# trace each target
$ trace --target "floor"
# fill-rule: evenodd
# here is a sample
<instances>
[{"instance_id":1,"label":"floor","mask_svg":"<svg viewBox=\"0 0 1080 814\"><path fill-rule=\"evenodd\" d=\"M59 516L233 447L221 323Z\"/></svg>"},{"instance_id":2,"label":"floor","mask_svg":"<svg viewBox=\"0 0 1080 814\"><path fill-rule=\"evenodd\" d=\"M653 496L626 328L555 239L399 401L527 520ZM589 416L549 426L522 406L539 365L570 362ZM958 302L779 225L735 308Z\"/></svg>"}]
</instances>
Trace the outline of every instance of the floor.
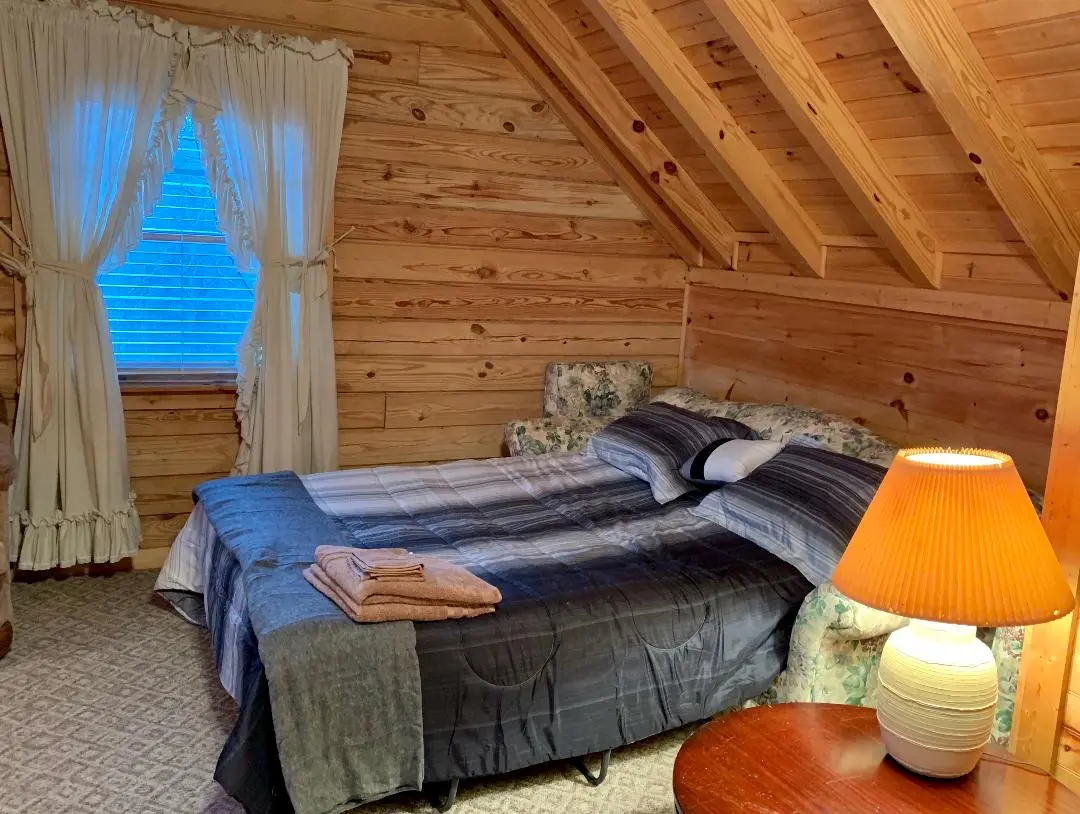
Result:
<instances>
[{"instance_id":1,"label":"floor","mask_svg":"<svg viewBox=\"0 0 1080 814\"><path fill-rule=\"evenodd\" d=\"M235 717L235 705L219 686L210 663L207 635L151 600L155 573L138 572L107 577L83 577L14 586L15 642L12 652L0 664L0 810L7 814L90 814L130 812L231 814L242 810L211 780L216 758ZM563 765L520 773L500 780L463 783L454 814L524 814L530 812L637 814L671 814L670 782L675 752L688 733L684 729L616 752L607 781L598 788L589 787L574 769ZM405 795L362 808L363 814L433 811L419 795Z\"/></svg>"}]
</instances>

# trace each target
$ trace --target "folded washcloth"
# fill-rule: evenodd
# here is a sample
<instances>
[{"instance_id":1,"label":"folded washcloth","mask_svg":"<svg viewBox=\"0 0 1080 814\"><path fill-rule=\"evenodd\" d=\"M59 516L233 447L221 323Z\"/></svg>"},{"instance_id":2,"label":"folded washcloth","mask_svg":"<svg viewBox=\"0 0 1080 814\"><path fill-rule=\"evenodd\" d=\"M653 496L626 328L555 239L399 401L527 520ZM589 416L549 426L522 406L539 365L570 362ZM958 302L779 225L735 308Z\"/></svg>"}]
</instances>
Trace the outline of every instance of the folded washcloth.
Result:
<instances>
[{"instance_id":1,"label":"folded washcloth","mask_svg":"<svg viewBox=\"0 0 1080 814\"><path fill-rule=\"evenodd\" d=\"M398 580L422 580L424 576L422 562L401 549L391 549L387 550L359 551L352 554L354 568L364 577L371 579Z\"/></svg>"},{"instance_id":2,"label":"folded washcloth","mask_svg":"<svg viewBox=\"0 0 1080 814\"><path fill-rule=\"evenodd\" d=\"M316 563L303 571L305 577L313 586L330 599L356 623L373 623L404 620L409 621L438 621L457 618L469 618L495 612L494 605L459 606L435 604L429 601L384 595L371 596L365 603L358 603L340 589Z\"/></svg>"},{"instance_id":3,"label":"folded washcloth","mask_svg":"<svg viewBox=\"0 0 1080 814\"><path fill-rule=\"evenodd\" d=\"M357 549L339 546L319 546L316 550L316 562L305 574L309 581L341 606L356 621L384 621L389 618L423 620L457 618L491 612L502 597L498 589L461 567L439 558L413 555L402 549ZM415 572L408 578L369 578L357 565L357 557L370 566L392 565L410 560L422 567L420 580L415 578ZM387 607L404 615L388 616ZM378 618L372 618L377 605L379 609Z\"/></svg>"}]
</instances>

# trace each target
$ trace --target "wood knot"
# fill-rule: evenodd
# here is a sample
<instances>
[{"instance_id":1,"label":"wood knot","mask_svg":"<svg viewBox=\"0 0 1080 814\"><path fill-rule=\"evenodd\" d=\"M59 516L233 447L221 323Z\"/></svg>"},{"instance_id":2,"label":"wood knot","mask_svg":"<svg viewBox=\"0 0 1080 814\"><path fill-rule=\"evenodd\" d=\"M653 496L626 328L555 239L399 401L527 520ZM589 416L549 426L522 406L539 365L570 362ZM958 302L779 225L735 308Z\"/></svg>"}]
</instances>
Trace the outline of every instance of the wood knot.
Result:
<instances>
[{"instance_id":1,"label":"wood knot","mask_svg":"<svg viewBox=\"0 0 1080 814\"><path fill-rule=\"evenodd\" d=\"M426 113L420 108L413 108L411 111L412 116L419 121L426 121Z\"/></svg>"},{"instance_id":2,"label":"wood knot","mask_svg":"<svg viewBox=\"0 0 1080 814\"><path fill-rule=\"evenodd\" d=\"M982 161L981 157L977 154L971 151L968 155L969 160L976 165L981 165Z\"/></svg>"},{"instance_id":3,"label":"wood knot","mask_svg":"<svg viewBox=\"0 0 1080 814\"><path fill-rule=\"evenodd\" d=\"M370 379L375 377L377 372L373 371L369 371L366 373L366 377Z\"/></svg>"},{"instance_id":4,"label":"wood knot","mask_svg":"<svg viewBox=\"0 0 1080 814\"><path fill-rule=\"evenodd\" d=\"M880 196L876 193L874 193L873 196L874 201L881 204L881 200Z\"/></svg>"},{"instance_id":5,"label":"wood knot","mask_svg":"<svg viewBox=\"0 0 1080 814\"><path fill-rule=\"evenodd\" d=\"M517 129L513 122L508 121L504 121L502 124L503 129L507 132L512 133Z\"/></svg>"},{"instance_id":6,"label":"wood knot","mask_svg":"<svg viewBox=\"0 0 1080 814\"><path fill-rule=\"evenodd\" d=\"M646 127L645 123L641 120L633 120L632 126L633 132L640 133L645 131Z\"/></svg>"},{"instance_id":7,"label":"wood knot","mask_svg":"<svg viewBox=\"0 0 1080 814\"><path fill-rule=\"evenodd\" d=\"M908 384L912 384L915 379L914 375L910 372L905 372L903 376L903 381Z\"/></svg>"},{"instance_id":8,"label":"wood knot","mask_svg":"<svg viewBox=\"0 0 1080 814\"><path fill-rule=\"evenodd\" d=\"M889 405L898 411L905 422L908 420L908 412L905 404L902 399L894 399Z\"/></svg>"},{"instance_id":9,"label":"wood knot","mask_svg":"<svg viewBox=\"0 0 1080 814\"><path fill-rule=\"evenodd\" d=\"M725 131L726 130L723 129L719 130L718 136L719 140L724 140L726 135Z\"/></svg>"},{"instance_id":10,"label":"wood knot","mask_svg":"<svg viewBox=\"0 0 1080 814\"><path fill-rule=\"evenodd\" d=\"M665 172L671 175L676 175L678 171L677 165L672 161L665 161L663 165Z\"/></svg>"},{"instance_id":11,"label":"wood knot","mask_svg":"<svg viewBox=\"0 0 1080 814\"><path fill-rule=\"evenodd\" d=\"M814 106L809 102L807 102L807 107L812 114L817 115L817 112Z\"/></svg>"},{"instance_id":12,"label":"wood knot","mask_svg":"<svg viewBox=\"0 0 1080 814\"><path fill-rule=\"evenodd\" d=\"M494 368L494 367L493 363L489 361L485 361L484 365L486 369L490 370Z\"/></svg>"},{"instance_id":13,"label":"wood knot","mask_svg":"<svg viewBox=\"0 0 1080 814\"><path fill-rule=\"evenodd\" d=\"M654 170L650 174L650 178L653 183L659 183L660 179L660 175L659 172Z\"/></svg>"},{"instance_id":14,"label":"wood knot","mask_svg":"<svg viewBox=\"0 0 1080 814\"><path fill-rule=\"evenodd\" d=\"M392 180L394 176L392 171L392 167L388 165L385 171L382 176L384 181L388 181Z\"/></svg>"},{"instance_id":15,"label":"wood knot","mask_svg":"<svg viewBox=\"0 0 1080 814\"><path fill-rule=\"evenodd\" d=\"M482 266L476 270L476 274L479 279L484 280L489 279L497 274L496 270L490 267Z\"/></svg>"},{"instance_id":16,"label":"wood knot","mask_svg":"<svg viewBox=\"0 0 1080 814\"><path fill-rule=\"evenodd\" d=\"M477 323L473 323L470 327L471 333L478 335L482 335L486 333L485 329L482 325Z\"/></svg>"},{"instance_id":17,"label":"wood knot","mask_svg":"<svg viewBox=\"0 0 1080 814\"><path fill-rule=\"evenodd\" d=\"M546 108L546 103L542 101L532 104L531 108L532 112L537 113L542 113Z\"/></svg>"},{"instance_id":18,"label":"wood knot","mask_svg":"<svg viewBox=\"0 0 1080 814\"><path fill-rule=\"evenodd\" d=\"M1035 417L1041 422L1048 420L1049 416L1049 412L1044 408L1038 408L1035 412Z\"/></svg>"},{"instance_id":19,"label":"wood knot","mask_svg":"<svg viewBox=\"0 0 1080 814\"><path fill-rule=\"evenodd\" d=\"M480 378L486 378L487 374L486 371L479 371L477 374L479 379Z\"/></svg>"}]
</instances>

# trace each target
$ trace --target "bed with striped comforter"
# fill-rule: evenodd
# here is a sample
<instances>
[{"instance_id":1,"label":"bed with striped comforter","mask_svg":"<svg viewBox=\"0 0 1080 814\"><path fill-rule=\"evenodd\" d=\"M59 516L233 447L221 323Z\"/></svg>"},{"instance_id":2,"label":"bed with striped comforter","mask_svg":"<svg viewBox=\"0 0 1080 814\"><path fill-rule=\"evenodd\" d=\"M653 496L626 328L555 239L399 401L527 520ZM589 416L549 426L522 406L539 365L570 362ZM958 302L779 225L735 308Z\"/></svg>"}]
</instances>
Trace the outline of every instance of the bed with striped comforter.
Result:
<instances>
[{"instance_id":1,"label":"bed with striped comforter","mask_svg":"<svg viewBox=\"0 0 1080 814\"><path fill-rule=\"evenodd\" d=\"M596 459L576 454L468 461L426 467L383 467L304 476L303 482L316 506L336 521L358 547L401 547L457 562L499 588L504 598L495 615L414 625L422 696L425 781L498 774L543 762L599 752L699 720L763 691L784 665L791 622L810 586L795 569L749 542L689 512L701 497L694 493L662 506L653 499L648 485ZM221 682L241 706L240 722L219 763L219 778L230 792L243 796L244 771L269 760L257 748L272 749L273 737L253 735L271 725L257 641L248 618L241 568L218 538L210 518L197 506L159 578L159 589L175 599L179 591L203 596ZM320 540L306 540L312 552Z\"/></svg>"}]
</instances>

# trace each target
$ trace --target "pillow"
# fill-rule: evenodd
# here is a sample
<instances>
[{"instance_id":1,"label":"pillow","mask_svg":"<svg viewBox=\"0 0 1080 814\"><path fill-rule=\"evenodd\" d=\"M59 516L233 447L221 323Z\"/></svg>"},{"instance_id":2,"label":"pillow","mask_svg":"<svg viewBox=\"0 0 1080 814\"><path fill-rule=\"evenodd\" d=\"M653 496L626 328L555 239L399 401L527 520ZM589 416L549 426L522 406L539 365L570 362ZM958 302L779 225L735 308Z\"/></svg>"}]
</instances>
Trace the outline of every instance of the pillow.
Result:
<instances>
[{"instance_id":1,"label":"pillow","mask_svg":"<svg viewBox=\"0 0 1080 814\"><path fill-rule=\"evenodd\" d=\"M848 543L886 472L885 467L828 450L789 444L773 458L760 466L747 478L711 493L691 510L693 514L718 524L754 543L795 567L815 586L829 580Z\"/></svg>"},{"instance_id":2,"label":"pillow","mask_svg":"<svg viewBox=\"0 0 1080 814\"><path fill-rule=\"evenodd\" d=\"M692 490L691 486L678 474L684 460L710 442L719 439L755 439L755 433L743 424L729 419L708 418L687 410L667 404L649 404L616 420L591 437L586 448L586 453L650 484L654 498L661 504L669 502Z\"/></svg>"},{"instance_id":3,"label":"pillow","mask_svg":"<svg viewBox=\"0 0 1080 814\"><path fill-rule=\"evenodd\" d=\"M734 439L719 439L710 443L684 463L680 470L680 475L690 483L700 486L718 486L743 479L758 467L779 453L783 445L774 441Z\"/></svg>"},{"instance_id":4,"label":"pillow","mask_svg":"<svg viewBox=\"0 0 1080 814\"><path fill-rule=\"evenodd\" d=\"M654 397L652 401L670 403L705 415L738 420L755 430L762 439L784 442L794 435L809 435L822 442L831 450L888 467L895 455L896 447L871 432L857 422L810 408L790 405L727 401L714 399L695 391L684 388L671 388Z\"/></svg>"}]
</instances>

